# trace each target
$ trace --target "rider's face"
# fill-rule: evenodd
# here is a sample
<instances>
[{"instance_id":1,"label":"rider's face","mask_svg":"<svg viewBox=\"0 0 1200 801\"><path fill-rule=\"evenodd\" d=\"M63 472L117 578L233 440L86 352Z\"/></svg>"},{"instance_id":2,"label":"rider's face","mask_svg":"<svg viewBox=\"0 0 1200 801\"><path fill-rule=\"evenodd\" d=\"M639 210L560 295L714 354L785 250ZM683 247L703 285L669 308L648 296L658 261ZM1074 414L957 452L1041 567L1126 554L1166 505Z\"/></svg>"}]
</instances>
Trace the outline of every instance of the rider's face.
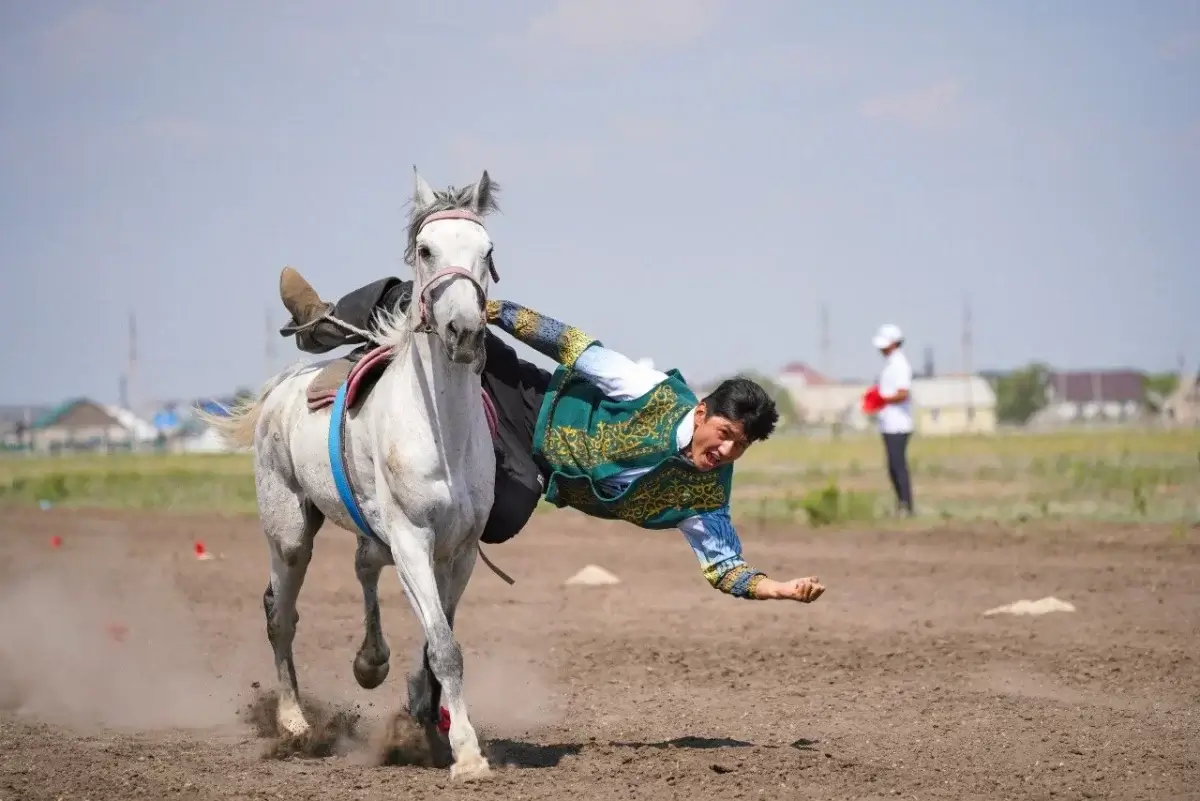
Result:
<instances>
[{"instance_id":1,"label":"rider's face","mask_svg":"<svg viewBox=\"0 0 1200 801\"><path fill-rule=\"evenodd\" d=\"M729 464L741 457L749 446L742 424L723 417L709 414L706 406L702 401L695 412L695 424L691 447L691 457L697 468L702 471L708 471L725 464Z\"/></svg>"}]
</instances>

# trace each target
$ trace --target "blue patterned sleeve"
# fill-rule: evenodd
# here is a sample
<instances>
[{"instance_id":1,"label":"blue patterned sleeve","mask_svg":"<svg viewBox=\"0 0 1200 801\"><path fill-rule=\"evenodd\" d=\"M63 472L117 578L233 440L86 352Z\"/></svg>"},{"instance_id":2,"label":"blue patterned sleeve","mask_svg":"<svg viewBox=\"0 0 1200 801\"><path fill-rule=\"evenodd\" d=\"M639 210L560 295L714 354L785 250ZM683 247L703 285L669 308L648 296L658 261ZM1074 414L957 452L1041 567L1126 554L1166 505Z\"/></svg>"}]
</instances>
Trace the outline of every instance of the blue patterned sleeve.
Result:
<instances>
[{"instance_id":1,"label":"blue patterned sleeve","mask_svg":"<svg viewBox=\"0 0 1200 801\"><path fill-rule=\"evenodd\" d=\"M755 588L766 575L746 564L741 555L741 543L731 519L728 505L718 510L689 517L678 525L699 561L706 579L715 589L735 597L750 599L755 598Z\"/></svg>"},{"instance_id":2,"label":"blue patterned sleeve","mask_svg":"<svg viewBox=\"0 0 1200 801\"><path fill-rule=\"evenodd\" d=\"M487 303L487 318L489 323L495 325L538 352L568 367L574 367L576 361L596 340L578 328L510 301L490 299Z\"/></svg>"},{"instance_id":3,"label":"blue patterned sleeve","mask_svg":"<svg viewBox=\"0 0 1200 801\"><path fill-rule=\"evenodd\" d=\"M579 329L510 301L488 300L488 323L495 325L530 347L564 365L572 368L614 400L630 400L642 396L666 379L667 375L651 367L635 362L622 354L604 347L602 343Z\"/></svg>"}]
</instances>

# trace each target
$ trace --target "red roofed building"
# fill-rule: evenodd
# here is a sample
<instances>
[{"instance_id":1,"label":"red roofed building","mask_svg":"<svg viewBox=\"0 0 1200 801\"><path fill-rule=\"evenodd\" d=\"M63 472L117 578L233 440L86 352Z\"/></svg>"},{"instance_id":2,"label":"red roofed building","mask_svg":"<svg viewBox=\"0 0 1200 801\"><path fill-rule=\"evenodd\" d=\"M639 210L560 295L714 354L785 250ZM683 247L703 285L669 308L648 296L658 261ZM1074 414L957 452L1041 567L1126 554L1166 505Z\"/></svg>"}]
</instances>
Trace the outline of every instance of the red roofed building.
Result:
<instances>
[{"instance_id":1,"label":"red roofed building","mask_svg":"<svg viewBox=\"0 0 1200 801\"><path fill-rule=\"evenodd\" d=\"M799 383L809 386L826 385L834 382L804 362L794 362L785 366L781 372L781 380Z\"/></svg>"}]
</instances>

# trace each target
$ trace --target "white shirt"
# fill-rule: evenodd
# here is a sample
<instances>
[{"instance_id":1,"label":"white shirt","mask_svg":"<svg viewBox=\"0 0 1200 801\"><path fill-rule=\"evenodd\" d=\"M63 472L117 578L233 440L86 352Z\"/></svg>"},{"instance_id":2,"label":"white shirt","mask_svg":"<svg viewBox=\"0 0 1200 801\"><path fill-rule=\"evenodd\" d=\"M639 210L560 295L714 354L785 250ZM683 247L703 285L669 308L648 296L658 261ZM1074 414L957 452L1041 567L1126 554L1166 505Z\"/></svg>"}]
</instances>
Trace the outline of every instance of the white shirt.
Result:
<instances>
[{"instance_id":1,"label":"white shirt","mask_svg":"<svg viewBox=\"0 0 1200 801\"><path fill-rule=\"evenodd\" d=\"M575 369L603 392L609 398L619 401L633 400L646 394L668 378L666 374L653 368L631 360L619 353L598 345L592 345L576 360ZM635 478L650 471L651 467L627 469L612 477L598 482L604 488L614 490L614 494L624 490ZM681 450L690 444L694 430L694 409L679 422L676 431L676 447Z\"/></svg>"},{"instance_id":2,"label":"white shirt","mask_svg":"<svg viewBox=\"0 0 1200 801\"><path fill-rule=\"evenodd\" d=\"M640 398L669 377L664 373L597 344L592 344L575 362L575 370L600 389L607 397L620 401ZM742 546L727 505L720 509L688 517L676 525L687 540L707 576L719 577L734 568L745 564L741 555ZM597 483L607 492L618 495L638 476L647 472L652 468L633 468ZM690 444L694 431L694 413L687 413L676 429L676 444L681 449Z\"/></svg>"},{"instance_id":3,"label":"white shirt","mask_svg":"<svg viewBox=\"0 0 1200 801\"><path fill-rule=\"evenodd\" d=\"M883 397L891 397L902 389L911 391L912 369L902 350L897 348L886 357L885 364L878 380L879 392ZM902 402L887 404L877 414L878 427L881 433L911 433L913 429L911 395Z\"/></svg>"}]
</instances>

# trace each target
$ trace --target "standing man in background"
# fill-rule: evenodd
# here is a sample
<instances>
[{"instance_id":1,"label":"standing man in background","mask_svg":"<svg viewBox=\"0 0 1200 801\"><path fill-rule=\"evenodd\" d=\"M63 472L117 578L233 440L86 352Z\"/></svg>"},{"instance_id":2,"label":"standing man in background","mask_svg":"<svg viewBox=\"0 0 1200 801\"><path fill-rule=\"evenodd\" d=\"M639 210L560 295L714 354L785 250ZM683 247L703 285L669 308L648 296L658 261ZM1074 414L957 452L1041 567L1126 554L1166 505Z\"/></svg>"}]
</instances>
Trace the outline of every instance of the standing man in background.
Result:
<instances>
[{"instance_id":1,"label":"standing man in background","mask_svg":"<svg viewBox=\"0 0 1200 801\"><path fill-rule=\"evenodd\" d=\"M896 325L886 324L880 327L871 343L884 355L885 363L878 381L879 395L883 405L878 412L878 423L885 447L889 475L897 497L899 513L908 517L913 514L912 489L906 454L913 427L910 393L913 374L909 362L901 349L904 339L901 331Z\"/></svg>"}]
</instances>

